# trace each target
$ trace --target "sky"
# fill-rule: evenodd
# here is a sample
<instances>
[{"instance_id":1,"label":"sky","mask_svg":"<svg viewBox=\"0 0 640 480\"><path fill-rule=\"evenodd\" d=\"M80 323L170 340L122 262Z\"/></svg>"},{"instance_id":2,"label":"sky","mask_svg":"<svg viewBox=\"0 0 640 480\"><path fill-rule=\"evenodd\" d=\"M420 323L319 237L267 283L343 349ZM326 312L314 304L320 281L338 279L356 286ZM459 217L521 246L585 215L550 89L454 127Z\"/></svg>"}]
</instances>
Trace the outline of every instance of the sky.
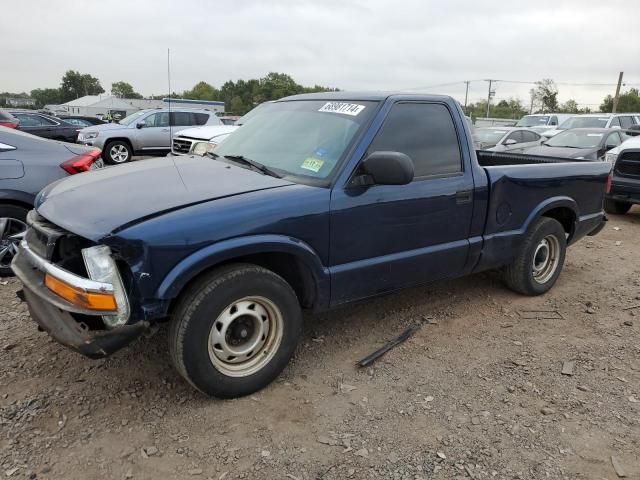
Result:
<instances>
[{"instance_id":1,"label":"sky","mask_svg":"<svg viewBox=\"0 0 640 480\"><path fill-rule=\"evenodd\" d=\"M495 79L496 101L514 96L528 105L531 82L550 77L558 84L560 102L572 98L582 105L596 107L607 94L614 94L619 71L624 71L623 90L640 86L639 2L626 0L537 0L533 1L505 0L214 0L103 0L99 1L49 0L23 0L11 2L10 14L2 20L0 91L29 92L32 88L57 87L64 72L70 69L95 75L107 92L114 81L127 81L142 95L167 93L167 48L171 51L171 89L180 92L202 80L218 87L227 80L259 78L272 71L288 73L300 84L329 86L347 90L407 90L448 94L464 102L465 80L469 80L469 103L486 97L488 83L483 79Z\"/></svg>"}]
</instances>

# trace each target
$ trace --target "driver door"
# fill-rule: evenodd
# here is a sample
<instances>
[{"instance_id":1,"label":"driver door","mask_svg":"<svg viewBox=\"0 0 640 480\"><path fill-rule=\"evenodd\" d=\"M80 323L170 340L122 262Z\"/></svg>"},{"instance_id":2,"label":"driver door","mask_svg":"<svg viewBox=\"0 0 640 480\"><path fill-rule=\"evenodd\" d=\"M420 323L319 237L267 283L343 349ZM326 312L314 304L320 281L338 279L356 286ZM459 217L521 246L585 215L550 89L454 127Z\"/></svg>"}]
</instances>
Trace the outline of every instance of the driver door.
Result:
<instances>
[{"instance_id":1,"label":"driver door","mask_svg":"<svg viewBox=\"0 0 640 480\"><path fill-rule=\"evenodd\" d=\"M398 102L391 109L383 125L372 142L366 155L378 151L392 151L407 154L414 163L414 180L406 185L376 185L358 186L352 183L333 189L331 199L330 242L331 304L336 305L413 285L461 274L465 265L469 248L469 236L473 207L473 180L471 172L464 169L457 134L451 114L446 106L438 103Z\"/></svg>"}]
</instances>

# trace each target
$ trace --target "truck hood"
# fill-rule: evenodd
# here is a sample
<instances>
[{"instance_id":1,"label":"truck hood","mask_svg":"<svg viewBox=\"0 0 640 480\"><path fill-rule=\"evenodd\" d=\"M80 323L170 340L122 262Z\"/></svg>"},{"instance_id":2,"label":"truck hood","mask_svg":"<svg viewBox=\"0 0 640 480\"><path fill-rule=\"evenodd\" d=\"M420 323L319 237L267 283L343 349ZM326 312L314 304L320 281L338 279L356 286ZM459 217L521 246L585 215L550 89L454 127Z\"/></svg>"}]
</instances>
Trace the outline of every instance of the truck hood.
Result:
<instances>
[{"instance_id":1,"label":"truck hood","mask_svg":"<svg viewBox=\"0 0 640 480\"><path fill-rule=\"evenodd\" d=\"M533 155L567 158L576 158L595 159L595 154L597 154L598 148L585 148L581 149L577 148L559 147L554 147L542 145L533 147L525 149L523 153Z\"/></svg>"},{"instance_id":2,"label":"truck hood","mask_svg":"<svg viewBox=\"0 0 640 480\"><path fill-rule=\"evenodd\" d=\"M185 137L202 140L209 140L217 136L230 133L239 128L238 126L226 125L212 125L208 126L189 128L180 131L175 136Z\"/></svg>"},{"instance_id":3,"label":"truck hood","mask_svg":"<svg viewBox=\"0 0 640 480\"><path fill-rule=\"evenodd\" d=\"M75 175L49 185L36 198L36 208L39 214L58 226L90 240L97 241L112 233L149 218L192 205L250 192L287 186L293 183L244 168L205 157L183 156L150 159L81 174Z\"/></svg>"}]
</instances>

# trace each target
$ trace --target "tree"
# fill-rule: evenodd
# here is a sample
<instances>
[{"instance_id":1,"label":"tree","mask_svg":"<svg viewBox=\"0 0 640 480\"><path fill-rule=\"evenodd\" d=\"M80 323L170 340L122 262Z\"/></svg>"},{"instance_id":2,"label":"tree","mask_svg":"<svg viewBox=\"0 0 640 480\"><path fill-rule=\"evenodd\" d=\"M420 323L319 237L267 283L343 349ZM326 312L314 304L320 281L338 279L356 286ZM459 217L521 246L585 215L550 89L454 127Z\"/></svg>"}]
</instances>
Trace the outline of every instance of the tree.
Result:
<instances>
[{"instance_id":1,"label":"tree","mask_svg":"<svg viewBox=\"0 0 640 480\"><path fill-rule=\"evenodd\" d=\"M58 104L63 103L60 89L56 88L46 88L42 89L35 89L31 91L31 97L35 100L37 108L41 108L45 105Z\"/></svg>"},{"instance_id":2,"label":"tree","mask_svg":"<svg viewBox=\"0 0 640 480\"><path fill-rule=\"evenodd\" d=\"M490 109L489 116L494 118L519 119L528 113L520 100L515 98L511 98L507 100L501 100L495 104L490 104ZM475 117L484 117L486 114L487 104L487 100L482 100L468 106L466 114Z\"/></svg>"},{"instance_id":3,"label":"tree","mask_svg":"<svg viewBox=\"0 0 640 480\"><path fill-rule=\"evenodd\" d=\"M574 99L569 99L559 107L558 112L559 113L579 113L580 111L579 107L577 103Z\"/></svg>"},{"instance_id":4,"label":"tree","mask_svg":"<svg viewBox=\"0 0 640 480\"><path fill-rule=\"evenodd\" d=\"M208 100L211 101L220 99L220 91L211 85L204 81L200 81L190 90L184 91L183 94L184 98L204 100Z\"/></svg>"},{"instance_id":5,"label":"tree","mask_svg":"<svg viewBox=\"0 0 640 480\"><path fill-rule=\"evenodd\" d=\"M142 95L134 91L133 87L129 83L122 81L112 83L111 88L111 94L117 97L128 99L142 99L143 97Z\"/></svg>"},{"instance_id":6,"label":"tree","mask_svg":"<svg viewBox=\"0 0 640 480\"><path fill-rule=\"evenodd\" d=\"M624 93L620 94L617 109L617 113L634 112L640 112L640 91L636 88L631 88L630 90ZM607 95L600 106L600 111L608 113L612 112L613 108L613 98L611 95Z\"/></svg>"},{"instance_id":7,"label":"tree","mask_svg":"<svg viewBox=\"0 0 640 480\"><path fill-rule=\"evenodd\" d=\"M536 83L535 96L542 104L542 108L543 112L556 112L558 109L558 104L557 99L558 91L557 87L552 79L542 79Z\"/></svg>"},{"instance_id":8,"label":"tree","mask_svg":"<svg viewBox=\"0 0 640 480\"><path fill-rule=\"evenodd\" d=\"M79 72L72 70L68 70L62 78L61 87L60 87L62 103L87 95L96 95L104 92L99 80L89 74L82 74Z\"/></svg>"}]
</instances>

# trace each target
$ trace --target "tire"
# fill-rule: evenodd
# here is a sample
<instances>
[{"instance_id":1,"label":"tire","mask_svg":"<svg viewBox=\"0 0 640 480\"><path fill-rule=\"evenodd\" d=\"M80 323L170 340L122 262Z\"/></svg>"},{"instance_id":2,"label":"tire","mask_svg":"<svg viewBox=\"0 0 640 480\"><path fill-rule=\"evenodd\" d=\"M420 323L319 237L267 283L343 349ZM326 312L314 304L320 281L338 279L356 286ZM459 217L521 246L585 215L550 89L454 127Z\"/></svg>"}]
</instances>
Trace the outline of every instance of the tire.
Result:
<instances>
[{"instance_id":1,"label":"tire","mask_svg":"<svg viewBox=\"0 0 640 480\"><path fill-rule=\"evenodd\" d=\"M131 147L128 142L119 140L107 142L103 151L103 158L106 163L113 165L121 164L129 162L131 160L133 152Z\"/></svg>"},{"instance_id":2,"label":"tire","mask_svg":"<svg viewBox=\"0 0 640 480\"><path fill-rule=\"evenodd\" d=\"M503 278L507 286L516 292L531 296L540 295L552 288L560 274L564 263L566 252L566 234L563 227L557 220L546 217L541 217L532 224L527 233L520 251L512 263L504 269Z\"/></svg>"},{"instance_id":3,"label":"tire","mask_svg":"<svg viewBox=\"0 0 640 480\"><path fill-rule=\"evenodd\" d=\"M630 209L632 205L628 202L612 200L612 199L605 198L604 203L604 208L607 213L623 215L627 213Z\"/></svg>"},{"instance_id":4,"label":"tire","mask_svg":"<svg viewBox=\"0 0 640 480\"><path fill-rule=\"evenodd\" d=\"M254 393L272 382L287 365L297 346L302 330L302 317L299 302L291 286L277 274L258 266L247 264L236 264L219 269L198 280L181 295L174 313L169 332L169 348L173 363L180 374L197 389L206 394L220 398L234 398Z\"/></svg>"},{"instance_id":5,"label":"tire","mask_svg":"<svg viewBox=\"0 0 640 480\"><path fill-rule=\"evenodd\" d=\"M26 218L28 211L26 208L14 205L0 205L0 277L13 276L13 272L10 265L15 254L19 241L23 238L26 231Z\"/></svg>"}]
</instances>

